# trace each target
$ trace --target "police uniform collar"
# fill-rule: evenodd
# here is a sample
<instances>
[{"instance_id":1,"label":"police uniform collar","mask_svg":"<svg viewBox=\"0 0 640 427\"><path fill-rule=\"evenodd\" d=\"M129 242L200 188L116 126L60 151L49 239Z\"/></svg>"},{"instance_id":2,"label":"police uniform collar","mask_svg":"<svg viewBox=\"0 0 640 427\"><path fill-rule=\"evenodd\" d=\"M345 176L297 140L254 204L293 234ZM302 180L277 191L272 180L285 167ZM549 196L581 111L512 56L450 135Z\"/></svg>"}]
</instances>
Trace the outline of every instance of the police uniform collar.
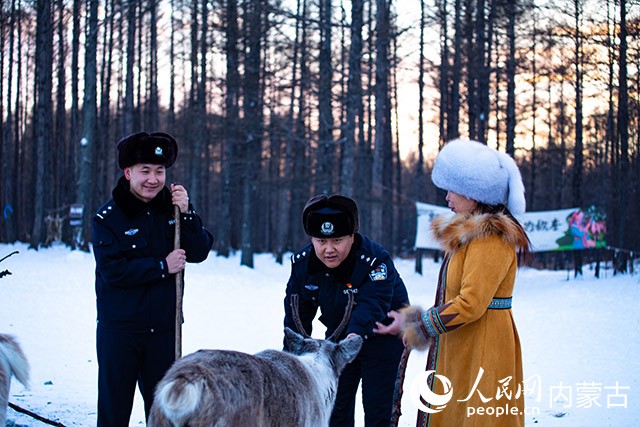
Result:
<instances>
[{"instance_id":1,"label":"police uniform collar","mask_svg":"<svg viewBox=\"0 0 640 427\"><path fill-rule=\"evenodd\" d=\"M116 204L123 212L127 217L132 218L150 207L157 210L170 213L172 211L171 196L170 192L167 187L164 187L157 196L148 203L144 202L133 195L130 190L130 182L122 175L112 193L112 197Z\"/></svg>"}]
</instances>

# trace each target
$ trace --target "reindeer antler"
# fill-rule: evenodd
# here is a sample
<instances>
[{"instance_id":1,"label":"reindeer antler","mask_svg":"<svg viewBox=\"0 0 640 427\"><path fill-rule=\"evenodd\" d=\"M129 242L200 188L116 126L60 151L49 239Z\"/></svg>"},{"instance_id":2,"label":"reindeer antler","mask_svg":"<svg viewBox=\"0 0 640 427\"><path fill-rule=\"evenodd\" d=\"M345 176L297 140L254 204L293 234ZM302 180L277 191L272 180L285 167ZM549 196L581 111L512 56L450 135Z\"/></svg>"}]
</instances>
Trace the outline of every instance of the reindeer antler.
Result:
<instances>
[{"instance_id":1,"label":"reindeer antler","mask_svg":"<svg viewBox=\"0 0 640 427\"><path fill-rule=\"evenodd\" d=\"M354 306L355 298L354 292L347 292L348 296L348 300L347 304L343 318L340 323L331 336L326 339L332 341L336 341L343 331L348 324L353 307Z\"/></svg>"},{"instance_id":2,"label":"reindeer antler","mask_svg":"<svg viewBox=\"0 0 640 427\"><path fill-rule=\"evenodd\" d=\"M298 305L299 298L298 294L291 294L290 305L292 312L293 319L296 327L301 335L306 338L310 338L311 337L305 330L299 315L299 303Z\"/></svg>"},{"instance_id":3,"label":"reindeer antler","mask_svg":"<svg viewBox=\"0 0 640 427\"><path fill-rule=\"evenodd\" d=\"M352 310L355 303L355 296L353 292L348 292L348 300L344 315L340 323L331 336L326 339L332 341L336 341L347 325L349 321ZM301 335L302 335L306 338L312 338L305 330L299 315L299 298L298 294L291 294L290 305L292 312L292 316L296 327Z\"/></svg>"}]
</instances>

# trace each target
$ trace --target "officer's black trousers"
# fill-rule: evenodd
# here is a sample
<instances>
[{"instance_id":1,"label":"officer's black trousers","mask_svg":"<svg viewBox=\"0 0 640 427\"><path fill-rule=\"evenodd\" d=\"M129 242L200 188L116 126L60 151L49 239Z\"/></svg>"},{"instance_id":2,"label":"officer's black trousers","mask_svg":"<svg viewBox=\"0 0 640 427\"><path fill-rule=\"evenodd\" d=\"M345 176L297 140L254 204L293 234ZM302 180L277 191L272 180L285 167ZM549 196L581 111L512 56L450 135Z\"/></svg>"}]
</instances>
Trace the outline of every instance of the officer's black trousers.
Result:
<instances>
[{"instance_id":1,"label":"officer's black trousers","mask_svg":"<svg viewBox=\"0 0 640 427\"><path fill-rule=\"evenodd\" d=\"M153 395L157 384L162 378L173 362L175 355L173 330L150 333L135 333L112 331L98 327L97 332L97 355L99 368L98 381L98 408L97 427L128 427L137 383L144 401L146 418L148 416L153 400Z\"/></svg>"},{"instance_id":2,"label":"officer's black trousers","mask_svg":"<svg viewBox=\"0 0 640 427\"><path fill-rule=\"evenodd\" d=\"M360 380L362 380L362 397L365 416L365 427L389 427L393 403L394 386L397 375L398 367L404 347L400 339L395 336L386 336L382 335L366 340L357 358L345 368L340 377L336 401L330 422L330 427L354 427L356 395Z\"/></svg>"}]
</instances>

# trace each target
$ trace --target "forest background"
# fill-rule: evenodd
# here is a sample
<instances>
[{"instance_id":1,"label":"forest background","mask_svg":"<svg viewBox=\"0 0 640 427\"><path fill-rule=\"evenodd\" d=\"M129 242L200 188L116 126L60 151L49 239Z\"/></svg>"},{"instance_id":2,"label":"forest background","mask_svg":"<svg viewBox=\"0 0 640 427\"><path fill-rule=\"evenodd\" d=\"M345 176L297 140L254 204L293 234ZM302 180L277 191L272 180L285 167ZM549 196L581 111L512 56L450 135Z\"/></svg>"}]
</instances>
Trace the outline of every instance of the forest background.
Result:
<instances>
[{"instance_id":1,"label":"forest background","mask_svg":"<svg viewBox=\"0 0 640 427\"><path fill-rule=\"evenodd\" d=\"M123 136L141 130L170 132L180 142L179 162L169 170L169 180L183 183L215 239L215 249L222 257L240 249L242 264L251 266L256 252L272 252L278 257L303 245L306 240L300 222L301 209L310 195L338 192L354 197L361 206L361 230L399 256L413 252L416 223L415 201L444 204L444 195L430 183L430 171L439 147L455 137L472 138L513 155L525 180L528 211L594 206L606 213L610 251L625 258L640 248L640 222L632 220L640 207L639 187L640 49L638 4L621 0L232 0L0 0L0 119L0 242L25 241L35 248L60 240L73 247L89 249L91 215L106 201L121 172L116 165L115 144Z\"/></svg>"}]
</instances>

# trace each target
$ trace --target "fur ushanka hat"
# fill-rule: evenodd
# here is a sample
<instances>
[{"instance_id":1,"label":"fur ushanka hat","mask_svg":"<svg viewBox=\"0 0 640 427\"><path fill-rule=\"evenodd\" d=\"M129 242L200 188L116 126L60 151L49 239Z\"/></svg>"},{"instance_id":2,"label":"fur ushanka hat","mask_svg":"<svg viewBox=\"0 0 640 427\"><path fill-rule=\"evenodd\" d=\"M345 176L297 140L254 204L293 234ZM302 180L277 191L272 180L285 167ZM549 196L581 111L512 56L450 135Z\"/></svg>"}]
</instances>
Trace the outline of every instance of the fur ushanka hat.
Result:
<instances>
[{"instance_id":1,"label":"fur ushanka hat","mask_svg":"<svg viewBox=\"0 0 640 427\"><path fill-rule=\"evenodd\" d=\"M352 199L348 197L336 194L332 195L321 194L308 200L303 211L302 221L306 234L312 237L323 238L335 238L353 234L359 229L359 221L358 208L356 202Z\"/></svg>"},{"instance_id":2,"label":"fur ushanka hat","mask_svg":"<svg viewBox=\"0 0 640 427\"><path fill-rule=\"evenodd\" d=\"M526 206L524 185L518 168L514 160L508 155L475 141L457 139L451 141L444 146L436 158L432 174L432 181L438 187L486 204L493 205L504 204L512 214L517 215L524 213Z\"/></svg>"},{"instance_id":3,"label":"fur ushanka hat","mask_svg":"<svg viewBox=\"0 0 640 427\"><path fill-rule=\"evenodd\" d=\"M118 165L122 169L141 163L156 164L163 165L167 168L171 167L177 158L178 148L176 140L170 135L166 133L160 132L149 133L145 132L139 132L127 136L121 139L117 145L118 159Z\"/></svg>"}]
</instances>

